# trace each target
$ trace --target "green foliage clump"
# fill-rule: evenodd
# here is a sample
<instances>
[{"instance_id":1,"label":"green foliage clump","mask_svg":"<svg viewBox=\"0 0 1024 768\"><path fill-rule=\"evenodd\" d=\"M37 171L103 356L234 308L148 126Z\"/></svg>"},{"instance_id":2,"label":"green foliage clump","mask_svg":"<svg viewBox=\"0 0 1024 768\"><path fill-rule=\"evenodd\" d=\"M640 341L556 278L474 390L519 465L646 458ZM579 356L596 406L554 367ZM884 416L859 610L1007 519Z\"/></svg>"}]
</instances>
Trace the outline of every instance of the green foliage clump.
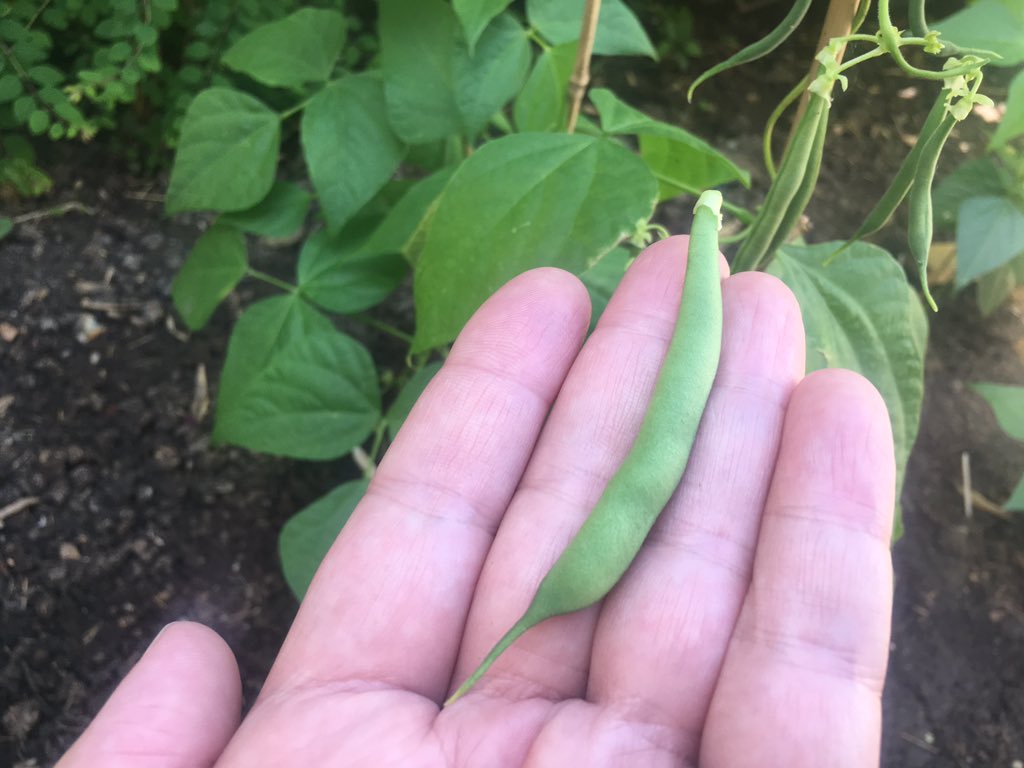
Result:
<instances>
[{"instance_id":1,"label":"green foliage clump","mask_svg":"<svg viewBox=\"0 0 1024 768\"><path fill-rule=\"evenodd\" d=\"M969 159L948 175L936 189L935 204L938 227L955 233L956 249L955 289L962 289L974 283L979 310L986 316L1000 307L1018 286L1024 286L1024 67L1024 0L981 0L937 24L936 28L960 41L989 48L1000 55L991 65L1015 73L1009 83L1001 116L988 138L984 156Z\"/></svg>"},{"instance_id":2,"label":"green foliage clump","mask_svg":"<svg viewBox=\"0 0 1024 768\"><path fill-rule=\"evenodd\" d=\"M4 5L0 15L0 141L6 151L0 160L0 178L22 195L38 195L50 187L47 179L34 165L34 152L23 136L45 136L51 140L74 139L88 141L111 122L110 116L118 105L134 102L137 85L148 75L162 68L157 46L160 34L171 24L178 0L151 0L143 3L130 0L66 0L50 3L18 0Z\"/></svg>"},{"instance_id":3,"label":"green foliage clump","mask_svg":"<svg viewBox=\"0 0 1024 768\"><path fill-rule=\"evenodd\" d=\"M296 0L216 0L200 3L158 0L18 0L0 5L0 184L27 198L45 193L52 183L37 164L36 149L42 141L90 141L102 131L116 131L119 150L132 152L151 170L167 159L166 148L175 146L184 112L198 91L211 86L229 86L236 77L222 55L251 30L286 16L300 5ZM358 20L345 17L345 23L355 44L347 46L344 59L353 65L373 48L372 40L358 34Z\"/></svg>"}]
</instances>

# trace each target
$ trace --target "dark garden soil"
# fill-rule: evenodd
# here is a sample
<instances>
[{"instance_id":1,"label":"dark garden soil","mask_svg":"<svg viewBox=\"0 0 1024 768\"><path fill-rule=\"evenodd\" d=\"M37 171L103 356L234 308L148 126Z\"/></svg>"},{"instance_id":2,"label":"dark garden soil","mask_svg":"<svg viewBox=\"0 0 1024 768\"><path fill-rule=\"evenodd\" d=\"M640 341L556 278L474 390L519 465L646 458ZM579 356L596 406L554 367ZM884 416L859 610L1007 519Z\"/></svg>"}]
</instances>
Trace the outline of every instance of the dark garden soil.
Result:
<instances>
[{"instance_id":1,"label":"dark garden soil","mask_svg":"<svg viewBox=\"0 0 1024 768\"><path fill-rule=\"evenodd\" d=\"M187 339L174 324L168 296L172 277L198 232L198 220L167 221L152 196L161 185L104 165L104 154L89 154L87 163L64 163L50 205L74 199L92 210L23 223L0 246L0 511L0 766L49 766L74 738L163 624L184 617L208 623L224 636L239 657L248 701L256 694L297 606L279 575L276 534L288 516L353 473L349 462L297 463L209 445L210 410L231 321L255 290L245 287L218 311L208 329ZM970 452L974 488L990 500L1004 499L1024 469L1024 448L1001 434L985 404L966 389L972 380L1024 384L1024 296L983 320L970 293L946 298L932 325L922 430L912 458L903 499L906 534L894 549L896 593L890 674L885 700L885 768L1016 766L1024 757L1024 516L1008 517L979 504L967 518L958 486L962 451ZM892 91L906 85L882 65L851 84L851 96L838 102L819 194L809 212L809 240L833 239L853 230L891 172L929 104L927 94ZM707 83L699 106L683 113L684 87L692 76L645 67L602 74L635 104L689 126L754 170L759 167L759 129L770 108L805 67L799 50L772 60L759 72L740 71ZM256 258L270 272L290 262L291 250L262 245ZM899 256L905 252L898 225L882 234L881 242ZM736 43L724 36L702 53L704 62L718 58ZM978 128L967 125L957 140L962 151L977 150ZM686 228L685 206L669 206L665 217L677 229ZM753 10L744 25L755 29L779 8ZM210 378L209 402L196 380L203 367ZM347 329L380 348L381 341L356 327ZM389 348L378 359L399 361L402 350Z\"/></svg>"}]
</instances>

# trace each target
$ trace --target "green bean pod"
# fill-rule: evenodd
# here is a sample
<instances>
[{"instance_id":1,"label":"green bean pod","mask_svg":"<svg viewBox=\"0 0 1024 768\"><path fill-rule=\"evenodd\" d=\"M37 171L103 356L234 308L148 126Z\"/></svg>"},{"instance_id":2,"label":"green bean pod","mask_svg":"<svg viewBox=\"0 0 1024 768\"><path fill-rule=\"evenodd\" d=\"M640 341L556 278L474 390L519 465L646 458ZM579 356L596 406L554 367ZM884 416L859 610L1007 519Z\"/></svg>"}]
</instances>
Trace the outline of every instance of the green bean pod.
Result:
<instances>
[{"instance_id":1,"label":"green bean pod","mask_svg":"<svg viewBox=\"0 0 1024 768\"><path fill-rule=\"evenodd\" d=\"M855 17L851 26L851 33L857 33L860 29L869 14L871 6L871 0L860 0Z\"/></svg>"},{"instance_id":2,"label":"green bean pod","mask_svg":"<svg viewBox=\"0 0 1024 768\"><path fill-rule=\"evenodd\" d=\"M580 610L601 600L619 582L639 551L655 521L677 487L685 469L718 367L722 332L722 304L719 267L718 234L722 196L718 191L707 191L698 198L691 235L682 298L673 335L649 405L634 444L581 528L544 578L525 613L499 641L475 671L444 704L449 705L466 693L486 672L496 659L524 632L547 618Z\"/></svg>"},{"instance_id":3,"label":"green bean pod","mask_svg":"<svg viewBox=\"0 0 1024 768\"><path fill-rule=\"evenodd\" d=\"M804 176L782 219L778 229L769 244L767 253L774 253L786 240L790 233L798 224L801 216L806 209L814 193L819 175L828 128L829 109L822 112L818 124Z\"/></svg>"},{"instance_id":4,"label":"green bean pod","mask_svg":"<svg viewBox=\"0 0 1024 768\"><path fill-rule=\"evenodd\" d=\"M937 311L937 306L930 292L927 277L927 265L933 233L933 211L931 191L938 160L956 119L947 113L943 116L939 128L923 147L910 193L909 208L908 244L917 265L923 294L933 311Z\"/></svg>"},{"instance_id":5,"label":"green bean pod","mask_svg":"<svg viewBox=\"0 0 1024 768\"><path fill-rule=\"evenodd\" d=\"M919 37L926 37L930 32L926 19L925 0L910 0L908 10L908 24L910 29L913 34Z\"/></svg>"},{"instance_id":6,"label":"green bean pod","mask_svg":"<svg viewBox=\"0 0 1024 768\"><path fill-rule=\"evenodd\" d=\"M905 157L888 188L882 197L869 213L859 228L839 252L856 242L873 234L885 226L910 190L916 174L923 148L939 129L946 113L945 104L946 91L942 89L927 116L915 145Z\"/></svg>"},{"instance_id":7,"label":"green bean pod","mask_svg":"<svg viewBox=\"0 0 1024 768\"><path fill-rule=\"evenodd\" d=\"M793 200L796 196L806 175L820 122L824 113L829 110L830 104L827 99L813 93L791 143L782 161L776 178L770 188L757 218L751 228L750 233L737 252L733 262L733 271L755 270L768 253L771 244L780 228Z\"/></svg>"},{"instance_id":8,"label":"green bean pod","mask_svg":"<svg viewBox=\"0 0 1024 768\"><path fill-rule=\"evenodd\" d=\"M768 54L782 44L799 25L805 16L811 4L811 0L795 0L788 14L779 25L766 36L757 42L746 47L724 61L716 65L699 76L690 87L687 95L688 101L692 101L693 93L699 85L714 76L722 72L758 59Z\"/></svg>"}]
</instances>

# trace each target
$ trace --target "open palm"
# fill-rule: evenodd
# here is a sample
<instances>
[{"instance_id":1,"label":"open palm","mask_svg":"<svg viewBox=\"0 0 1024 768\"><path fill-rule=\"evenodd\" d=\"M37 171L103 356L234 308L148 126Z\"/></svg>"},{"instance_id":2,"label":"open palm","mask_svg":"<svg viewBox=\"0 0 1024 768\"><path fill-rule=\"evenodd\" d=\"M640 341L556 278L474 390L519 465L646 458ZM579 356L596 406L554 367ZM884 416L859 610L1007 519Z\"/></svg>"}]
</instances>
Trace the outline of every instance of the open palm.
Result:
<instances>
[{"instance_id":1,"label":"open palm","mask_svg":"<svg viewBox=\"0 0 1024 768\"><path fill-rule=\"evenodd\" d=\"M600 606L544 622L519 639L470 693L447 710L439 706L523 611L540 580L581 524L632 444L670 337L681 291L686 238L671 238L651 247L635 262L585 345L590 301L578 280L556 269L535 270L512 281L487 302L471 320L379 467L370 488L317 574L259 699L240 726L238 668L222 640L198 624L174 623L153 644L58 768L208 766L435 766L439 768L538 766L864 767L878 765L881 693L888 649L891 590L890 535L894 485L892 442L884 404L869 383L846 371L824 371L804 378L804 336L798 306L783 284L763 274L743 273L723 281L725 329L720 367L685 478L625 578Z\"/></svg>"}]
</instances>

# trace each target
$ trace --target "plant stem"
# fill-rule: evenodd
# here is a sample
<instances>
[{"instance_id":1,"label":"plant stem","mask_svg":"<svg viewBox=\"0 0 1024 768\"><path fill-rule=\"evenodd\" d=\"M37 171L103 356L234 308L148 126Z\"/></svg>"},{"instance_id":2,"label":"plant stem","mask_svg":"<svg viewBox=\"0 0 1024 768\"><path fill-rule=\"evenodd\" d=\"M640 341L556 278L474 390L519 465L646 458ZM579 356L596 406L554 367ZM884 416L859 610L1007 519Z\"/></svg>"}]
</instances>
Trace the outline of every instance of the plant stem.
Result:
<instances>
[{"instance_id":1,"label":"plant stem","mask_svg":"<svg viewBox=\"0 0 1024 768\"><path fill-rule=\"evenodd\" d=\"M388 423L382 418L377 425L368 455L370 463L364 472L364 475L371 480L379 462L379 458L378 454L382 444L385 431Z\"/></svg>"},{"instance_id":2,"label":"plant stem","mask_svg":"<svg viewBox=\"0 0 1024 768\"><path fill-rule=\"evenodd\" d=\"M886 50L879 48L870 51L849 60L842 64L839 69L840 74L854 67L863 62L886 54Z\"/></svg>"},{"instance_id":3,"label":"plant stem","mask_svg":"<svg viewBox=\"0 0 1024 768\"><path fill-rule=\"evenodd\" d=\"M413 336L393 326L362 313L348 316L368 326L374 328L390 335L410 345L413 341Z\"/></svg>"},{"instance_id":4,"label":"plant stem","mask_svg":"<svg viewBox=\"0 0 1024 768\"><path fill-rule=\"evenodd\" d=\"M572 134L575 130L581 108L583 97L590 80L590 65L600 12L601 0L586 0L581 23L581 29L575 65L569 84L570 111L567 124L567 133Z\"/></svg>"},{"instance_id":5,"label":"plant stem","mask_svg":"<svg viewBox=\"0 0 1024 768\"><path fill-rule=\"evenodd\" d=\"M60 216L73 211L82 213L88 215L95 215L95 209L76 201L70 201L51 208L30 212L13 217L11 220L13 224L19 224L27 222L56 216Z\"/></svg>"},{"instance_id":6,"label":"plant stem","mask_svg":"<svg viewBox=\"0 0 1024 768\"><path fill-rule=\"evenodd\" d=\"M736 218L744 224L748 225L754 220L755 216L747 209L724 200L722 202L722 209Z\"/></svg>"},{"instance_id":7,"label":"plant stem","mask_svg":"<svg viewBox=\"0 0 1024 768\"><path fill-rule=\"evenodd\" d=\"M915 67L908 62L900 49L900 45L904 42L901 38L899 31L892 22L889 15L889 0L879 0L878 8L880 44L892 57L897 66L907 74L911 76L923 79L942 80L962 75L968 75L986 62L984 61L973 62L947 70L926 70Z\"/></svg>"},{"instance_id":8,"label":"plant stem","mask_svg":"<svg viewBox=\"0 0 1024 768\"><path fill-rule=\"evenodd\" d=\"M413 341L413 336L391 325L371 317L363 313L342 315L347 319L355 320L394 337L406 343L411 345ZM288 292L301 294L300 287L289 283L264 272L250 267L247 272L248 276L255 278ZM322 311L337 314L332 310L325 308L309 297L302 295L303 299Z\"/></svg>"},{"instance_id":9,"label":"plant stem","mask_svg":"<svg viewBox=\"0 0 1024 768\"><path fill-rule=\"evenodd\" d=\"M307 98L287 109L279 114L281 120L283 121L305 108L317 94L314 95ZM327 82L324 87L331 85L331 82Z\"/></svg>"},{"instance_id":10,"label":"plant stem","mask_svg":"<svg viewBox=\"0 0 1024 768\"><path fill-rule=\"evenodd\" d=\"M551 49L552 46L544 39L534 27L530 27L526 33L527 37L545 52Z\"/></svg>"},{"instance_id":11,"label":"plant stem","mask_svg":"<svg viewBox=\"0 0 1024 768\"><path fill-rule=\"evenodd\" d=\"M782 115L806 90L812 80L809 74L803 78L782 100L773 111L766 124L763 135L762 144L763 158L770 177L774 182L777 172L772 153L772 139L775 126Z\"/></svg>"},{"instance_id":12,"label":"plant stem","mask_svg":"<svg viewBox=\"0 0 1024 768\"><path fill-rule=\"evenodd\" d=\"M288 292L296 292L298 287L285 281L279 279L269 274L251 267L247 269L247 274L251 277L258 279Z\"/></svg>"}]
</instances>

